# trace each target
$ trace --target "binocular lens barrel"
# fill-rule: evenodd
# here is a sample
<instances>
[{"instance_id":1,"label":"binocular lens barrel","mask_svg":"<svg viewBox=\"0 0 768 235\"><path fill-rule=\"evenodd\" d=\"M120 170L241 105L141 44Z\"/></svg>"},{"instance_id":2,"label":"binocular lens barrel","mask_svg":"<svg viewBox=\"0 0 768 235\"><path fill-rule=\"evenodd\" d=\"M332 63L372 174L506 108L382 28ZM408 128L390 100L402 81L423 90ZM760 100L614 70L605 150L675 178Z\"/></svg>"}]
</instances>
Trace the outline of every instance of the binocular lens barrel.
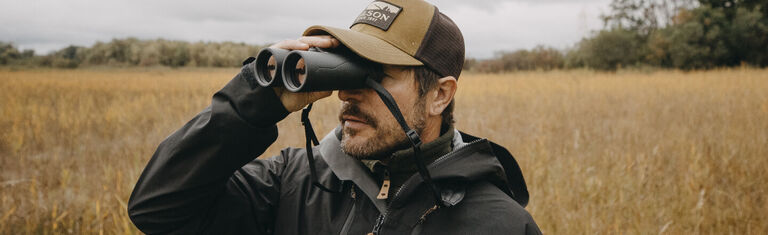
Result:
<instances>
[{"instance_id":1,"label":"binocular lens barrel","mask_svg":"<svg viewBox=\"0 0 768 235\"><path fill-rule=\"evenodd\" d=\"M281 69L283 60L290 51L281 49L271 48L265 48L260 51L256 58L256 80L262 87L273 87L282 85Z\"/></svg>"},{"instance_id":2,"label":"binocular lens barrel","mask_svg":"<svg viewBox=\"0 0 768 235\"><path fill-rule=\"evenodd\" d=\"M277 63L275 58L274 55L272 56L270 56L267 64L267 68L269 75L270 78L274 79L277 74Z\"/></svg>"},{"instance_id":3,"label":"binocular lens barrel","mask_svg":"<svg viewBox=\"0 0 768 235\"><path fill-rule=\"evenodd\" d=\"M330 52L316 51L292 51L284 58L282 71L283 83L288 90L294 92L329 91L334 90L359 89L365 87L365 79L372 74L372 63L367 60L350 53L340 54Z\"/></svg>"},{"instance_id":4,"label":"binocular lens barrel","mask_svg":"<svg viewBox=\"0 0 768 235\"><path fill-rule=\"evenodd\" d=\"M291 76L292 78L296 78L290 80L294 86L298 87L302 85L304 82L306 78L306 68L305 63L303 58L302 58L297 61L297 62L294 70Z\"/></svg>"}]
</instances>

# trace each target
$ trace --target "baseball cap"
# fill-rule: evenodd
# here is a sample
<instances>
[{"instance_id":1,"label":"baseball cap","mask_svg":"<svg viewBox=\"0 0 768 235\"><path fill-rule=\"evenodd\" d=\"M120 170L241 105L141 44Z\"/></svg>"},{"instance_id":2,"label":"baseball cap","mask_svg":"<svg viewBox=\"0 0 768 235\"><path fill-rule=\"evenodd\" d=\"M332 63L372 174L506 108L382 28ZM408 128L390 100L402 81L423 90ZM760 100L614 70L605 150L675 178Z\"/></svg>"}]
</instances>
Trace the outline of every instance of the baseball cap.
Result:
<instances>
[{"instance_id":1,"label":"baseball cap","mask_svg":"<svg viewBox=\"0 0 768 235\"><path fill-rule=\"evenodd\" d=\"M320 35L332 35L353 52L364 58L381 64L411 66L425 66L442 76L452 76L458 79L464 63L465 48L462 34L454 22L431 4L421 0L375 0L369 4L357 18L349 29L345 29L318 25L312 26L304 31L303 36Z\"/></svg>"}]
</instances>

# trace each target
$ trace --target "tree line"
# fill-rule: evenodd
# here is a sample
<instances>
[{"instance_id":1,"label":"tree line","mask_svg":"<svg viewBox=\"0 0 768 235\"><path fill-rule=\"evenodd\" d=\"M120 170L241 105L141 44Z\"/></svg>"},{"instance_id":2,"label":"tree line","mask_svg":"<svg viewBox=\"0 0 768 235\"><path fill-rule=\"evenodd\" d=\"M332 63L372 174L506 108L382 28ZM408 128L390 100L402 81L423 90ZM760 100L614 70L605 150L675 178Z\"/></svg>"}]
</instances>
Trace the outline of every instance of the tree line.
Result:
<instances>
[{"instance_id":1,"label":"tree line","mask_svg":"<svg viewBox=\"0 0 768 235\"><path fill-rule=\"evenodd\" d=\"M141 40L134 38L114 39L109 42L98 42L90 47L70 46L46 55L38 56L31 50L19 51L16 47L9 43L0 42L0 65L38 66L64 68L75 68L83 66L160 66L179 67L183 66L202 67L235 67L240 65L244 59L257 53L264 46L230 42L189 42L159 39L153 40Z\"/></svg>"},{"instance_id":2,"label":"tree line","mask_svg":"<svg viewBox=\"0 0 768 235\"><path fill-rule=\"evenodd\" d=\"M622 68L645 67L688 69L705 69L721 67L746 65L760 67L768 67L768 0L612 0L609 12L601 16L604 23L603 29L592 33L570 48L560 49L544 46L538 46L530 50L498 51L492 59L466 59L465 70L481 72L498 72L528 70L543 70L577 68L588 68L602 70L614 70ZM70 46L46 55L38 56L31 50L18 51L12 44L0 42L0 65L25 65L70 68L98 65L117 66L161 66L238 67L243 59L256 54L263 46L229 42L190 42L165 40L139 40L133 37L97 43L90 47Z\"/></svg>"}]
</instances>

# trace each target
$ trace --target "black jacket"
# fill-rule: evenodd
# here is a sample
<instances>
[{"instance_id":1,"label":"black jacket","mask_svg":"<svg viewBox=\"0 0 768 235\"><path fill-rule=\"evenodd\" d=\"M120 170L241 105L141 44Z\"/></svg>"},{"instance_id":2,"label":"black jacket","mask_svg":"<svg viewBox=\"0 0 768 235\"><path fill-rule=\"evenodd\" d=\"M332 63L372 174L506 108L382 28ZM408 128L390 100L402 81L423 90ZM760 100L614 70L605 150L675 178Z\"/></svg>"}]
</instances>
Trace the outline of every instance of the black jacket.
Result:
<instances>
[{"instance_id":1,"label":"black jacket","mask_svg":"<svg viewBox=\"0 0 768 235\"><path fill-rule=\"evenodd\" d=\"M343 153L339 145L338 129L328 135L313 150L317 159L316 166L320 183L342 193L327 193L313 186L309 179L309 168L304 149L286 148L277 156L265 159L257 159L275 140L278 134L276 123L289 114L271 88L262 88L254 85L252 66L248 66L213 97L212 104L161 143L136 184L128 205L129 217L141 231L150 234L162 233L185 234L203 233L212 234L365 234L375 230L379 234L540 234L539 228L522 206L527 203L528 193L516 162L508 152L496 144L461 133L455 133L453 151L430 164L428 168L444 199L453 206L435 208L434 200L418 174L411 177L387 202L376 198L380 187L361 162Z\"/></svg>"}]
</instances>

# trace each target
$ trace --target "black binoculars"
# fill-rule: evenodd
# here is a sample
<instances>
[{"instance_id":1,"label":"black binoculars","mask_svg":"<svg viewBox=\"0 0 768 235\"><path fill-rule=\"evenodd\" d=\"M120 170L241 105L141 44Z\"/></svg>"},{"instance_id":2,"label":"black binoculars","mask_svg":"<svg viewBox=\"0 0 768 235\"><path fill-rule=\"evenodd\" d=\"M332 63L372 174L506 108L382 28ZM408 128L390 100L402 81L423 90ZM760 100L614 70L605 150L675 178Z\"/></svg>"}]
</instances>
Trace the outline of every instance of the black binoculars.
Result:
<instances>
[{"instance_id":1,"label":"black binoculars","mask_svg":"<svg viewBox=\"0 0 768 235\"><path fill-rule=\"evenodd\" d=\"M341 49L330 51L326 51L316 48L311 48L307 51L276 49L278 48L265 48L260 51L255 60L256 80L260 86L265 87L283 86L291 92L304 92L355 89L366 88L365 79L375 74L377 65L347 50Z\"/></svg>"}]
</instances>

